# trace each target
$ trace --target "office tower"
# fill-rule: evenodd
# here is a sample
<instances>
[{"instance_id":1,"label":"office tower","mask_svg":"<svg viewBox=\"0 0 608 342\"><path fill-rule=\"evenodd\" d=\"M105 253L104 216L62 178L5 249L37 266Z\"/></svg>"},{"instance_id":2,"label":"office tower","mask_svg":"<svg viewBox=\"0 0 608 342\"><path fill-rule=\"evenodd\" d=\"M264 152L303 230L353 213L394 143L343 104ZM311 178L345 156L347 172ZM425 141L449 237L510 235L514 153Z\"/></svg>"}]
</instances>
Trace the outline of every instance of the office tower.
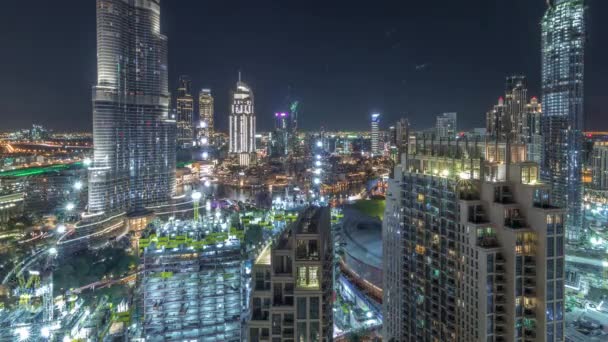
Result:
<instances>
[{"instance_id":1,"label":"office tower","mask_svg":"<svg viewBox=\"0 0 608 342\"><path fill-rule=\"evenodd\" d=\"M436 133L438 137L445 138L455 139L457 131L457 113L451 112L453 113L444 113L436 118Z\"/></svg>"},{"instance_id":2,"label":"office tower","mask_svg":"<svg viewBox=\"0 0 608 342\"><path fill-rule=\"evenodd\" d=\"M383 339L406 342L455 341L564 341L564 210L552 206L549 186L538 183L538 164L525 161L525 146L492 142L474 147L452 144L452 149L441 152L436 144L433 152L411 155L395 168L395 177L390 180L383 229L383 274L384 278L383 309L384 325Z\"/></svg>"},{"instance_id":3,"label":"office tower","mask_svg":"<svg viewBox=\"0 0 608 342\"><path fill-rule=\"evenodd\" d=\"M214 99L211 93L211 89L202 89L199 94L199 113L200 119L198 135L197 134L199 144L204 146L213 143L214 129Z\"/></svg>"},{"instance_id":4,"label":"office tower","mask_svg":"<svg viewBox=\"0 0 608 342\"><path fill-rule=\"evenodd\" d=\"M380 114L375 113L371 115L371 153L376 156L380 154L379 139L379 132Z\"/></svg>"},{"instance_id":5,"label":"office tower","mask_svg":"<svg viewBox=\"0 0 608 342\"><path fill-rule=\"evenodd\" d=\"M333 325L332 297L333 293L333 257L329 207L309 207L301 212L296 222L262 251L254 263L252 272L251 315L248 327L250 342L267 341L319 341L327 342L332 341Z\"/></svg>"},{"instance_id":6,"label":"office tower","mask_svg":"<svg viewBox=\"0 0 608 342\"><path fill-rule=\"evenodd\" d=\"M507 114L507 108L504 102L504 98L502 96L498 98L498 102L486 115L486 134L492 138L502 142L506 141L512 131L512 127L510 118Z\"/></svg>"},{"instance_id":7,"label":"office tower","mask_svg":"<svg viewBox=\"0 0 608 342\"><path fill-rule=\"evenodd\" d=\"M289 114L285 112L281 112L279 113L275 113L275 128L272 134L270 153L271 156L276 157L280 157L288 155L288 150L290 146L290 121Z\"/></svg>"},{"instance_id":8,"label":"office tower","mask_svg":"<svg viewBox=\"0 0 608 342\"><path fill-rule=\"evenodd\" d=\"M191 91L191 79L187 76L180 76L179 81L179 86L177 92L176 106L177 122L177 142L179 147L188 147L193 145L194 134L193 125L194 101Z\"/></svg>"},{"instance_id":9,"label":"office tower","mask_svg":"<svg viewBox=\"0 0 608 342\"><path fill-rule=\"evenodd\" d=\"M93 124L94 154L93 164L89 171L89 212L96 214L138 209L147 205L166 201L175 190L175 173L176 123L169 118L170 95L168 91L167 68L167 38L160 33L160 5L158 0L125 1L121 0L97 0L97 85L93 87Z\"/></svg>"},{"instance_id":10,"label":"office tower","mask_svg":"<svg viewBox=\"0 0 608 342\"><path fill-rule=\"evenodd\" d=\"M395 125L390 127L389 131L389 135L390 143L392 151L391 156L394 162L397 164L400 162L401 157L403 153L407 153L408 149L409 139L409 122L406 118L401 118Z\"/></svg>"},{"instance_id":11,"label":"office tower","mask_svg":"<svg viewBox=\"0 0 608 342\"><path fill-rule=\"evenodd\" d=\"M506 114L508 117L511 124L510 141L515 142L521 142L524 122L525 110L528 103L527 94L527 80L525 76L519 75L511 76L506 78L505 97L504 103L506 108Z\"/></svg>"},{"instance_id":12,"label":"office tower","mask_svg":"<svg viewBox=\"0 0 608 342\"><path fill-rule=\"evenodd\" d=\"M241 77L239 72L239 78L236 89L232 94L231 114L229 120L230 143L229 152L238 157L240 166L247 166L252 162L255 157L256 147L255 141L256 127L256 120L254 102L254 96L250 87L245 83L241 81Z\"/></svg>"},{"instance_id":13,"label":"office tower","mask_svg":"<svg viewBox=\"0 0 608 342\"><path fill-rule=\"evenodd\" d=\"M542 106L537 97L532 97L530 101L526 106L522 134L522 142L526 144L527 158L529 161L533 161L539 164L541 163L542 147L541 123L542 117Z\"/></svg>"},{"instance_id":14,"label":"office tower","mask_svg":"<svg viewBox=\"0 0 608 342\"><path fill-rule=\"evenodd\" d=\"M608 190L608 143L595 142L593 146L592 155L592 178L593 188L596 190Z\"/></svg>"},{"instance_id":15,"label":"office tower","mask_svg":"<svg viewBox=\"0 0 608 342\"><path fill-rule=\"evenodd\" d=\"M582 222L581 156L583 119L583 89L585 33L584 0L553 0L550 4L542 20L542 101L543 105L542 130L543 144L541 166L541 173L543 181L552 186L555 203L566 208L568 212L566 225L568 239L575 240L581 238Z\"/></svg>"},{"instance_id":16,"label":"office tower","mask_svg":"<svg viewBox=\"0 0 608 342\"><path fill-rule=\"evenodd\" d=\"M229 239L227 233L206 233L200 223L192 221L187 222L173 221L166 225L146 229L139 241L142 267L140 289L141 293L140 311L143 315L143 336L146 341L165 341L169 340L190 341L241 341L241 323L243 292L243 283L241 246L239 240Z\"/></svg>"}]
</instances>

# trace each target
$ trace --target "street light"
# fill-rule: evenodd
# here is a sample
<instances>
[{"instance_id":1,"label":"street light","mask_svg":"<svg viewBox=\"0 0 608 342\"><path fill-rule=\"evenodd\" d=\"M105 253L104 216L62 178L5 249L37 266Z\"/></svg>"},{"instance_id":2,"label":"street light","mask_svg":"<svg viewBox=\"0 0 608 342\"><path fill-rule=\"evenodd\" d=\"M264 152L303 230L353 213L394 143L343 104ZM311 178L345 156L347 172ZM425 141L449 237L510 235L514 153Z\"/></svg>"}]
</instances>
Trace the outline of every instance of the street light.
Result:
<instances>
[{"instance_id":1,"label":"street light","mask_svg":"<svg viewBox=\"0 0 608 342\"><path fill-rule=\"evenodd\" d=\"M211 182L209 180L205 180L204 185L205 187L209 187L211 186Z\"/></svg>"},{"instance_id":2,"label":"street light","mask_svg":"<svg viewBox=\"0 0 608 342\"><path fill-rule=\"evenodd\" d=\"M49 254L54 256L58 254L57 248L53 247L51 247L48 252L49 252Z\"/></svg>"},{"instance_id":3,"label":"street light","mask_svg":"<svg viewBox=\"0 0 608 342\"><path fill-rule=\"evenodd\" d=\"M199 220L199 202L202 196L203 195L199 192L197 191L193 191L191 195L193 201L194 209L193 207L194 213L194 220L197 221Z\"/></svg>"},{"instance_id":4,"label":"street light","mask_svg":"<svg viewBox=\"0 0 608 342\"><path fill-rule=\"evenodd\" d=\"M57 233L62 234L66 232L66 226L62 224L60 224L59 226L58 224L56 231L57 229Z\"/></svg>"},{"instance_id":5,"label":"street light","mask_svg":"<svg viewBox=\"0 0 608 342\"><path fill-rule=\"evenodd\" d=\"M314 182L315 185L319 185L321 182L322 181L318 178L314 178L313 182Z\"/></svg>"},{"instance_id":6,"label":"street light","mask_svg":"<svg viewBox=\"0 0 608 342\"><path fill-rule=\"evenodd\" d=\"M71 211L75 209L75 204L71 202L70 202L66 204L66 209L67 211Z\"/></svg>"}]
</instances>

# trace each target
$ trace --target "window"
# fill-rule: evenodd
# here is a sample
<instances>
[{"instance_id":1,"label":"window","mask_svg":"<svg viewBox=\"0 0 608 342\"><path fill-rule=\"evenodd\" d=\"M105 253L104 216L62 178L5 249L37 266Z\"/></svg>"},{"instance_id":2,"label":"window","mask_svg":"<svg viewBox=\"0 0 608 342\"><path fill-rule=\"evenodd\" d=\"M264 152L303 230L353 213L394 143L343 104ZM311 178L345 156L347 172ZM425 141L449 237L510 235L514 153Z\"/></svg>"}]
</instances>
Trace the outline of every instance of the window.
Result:
<instances>
[{"instance_id":1,"label":"window","mask_svg":"<svg viewBox=\"0 0 608 342\"><path fill-rule=\"evenodd\" d=\"M556 256L560 257L564 255L564 238L563 236L559 236L557 237L556 238Z\"/></svg>"},{"instance_id":2,"label":"window","mask_svg":"<svg viewBox=\"0 0 608 342\"><path fill-rule=\"evenodd\" d=\"M319 297L312 297L311 296L309 306L310 304L309 318L312 319L319 319L319 304L320 302ZM311 325L311 329L312 331L312 327Z\"/></svg>"},{"instance_id":3,"label":"window","mask_svg":"<svg viewBox=\"0 0 608 342\"><path fill-rule=\"evenodd\" d=\"M298 268L297 272L298 276L297 283L297 287L301 289L319 289L320 285L319 272L319 266L302 266Z\"/></svg>"},{"instance_id":4,"label":"window","mask_svg":"<svg viewBox=\"0 0 608 342\"><path fill-rule=\"evenodd\" d=\"M552 237L547 237L547 257L553 257L555 253L554 244L554 238Z\"/></svg>"},{"instance_id":5,"label":"window","mask_svg":"<svg viewBox=\"0 0 608 342\"><path fill-rule=\"evenodd\" d=\"M313 342L317 342L321 341L320 327L318 322L312 322L310 325L310 341Z\"/></svg>"},{"instance_id":6,"label":"window","mask_svg":"<svg viewBox=\"0 0 608 342\"><path fill-rule=\"evenodd\" d=\"M546 265L547 263L547 279L553 279L555 278L554 265L554 260L552 259L548 259Z\"/></svg>"},{"instance_id":7,"label":"window","mask_svg":"<svg viewBox=\"0 0 608 342\"><path fill-rule=\"evenodd\" d=\"M563 258L560 258L556 259L556 278L563 278L564 267Z\"/></svg>"},{"instance_id":8,"label":"window","mask_svg":"<svg viewBox=\"0 0 608 342\"><path fill-rule=\"evenodd\" d=\"M307 298L305 297L299 297L301 298L297 298L297 319L305 319L307 318L306 314L307 310Z\"/></svg>"},{"instance_id":9,"label":"window","mask_svg":"<svg viewBox=\"0 0 608 342\"><path fill-rule=\"evenodd\" d=\"M546 304L546 318L547 322L552 322L554 318L554 312L553 303L551 302ZM552 326L550 323L549 326Z\"/></svg>"},{"instance_id":10,"label":"window","mask_svg":"<svg viewBox=\"0 0 608 342\"><path fill-rule=\"evenodd\" d=\"M554 300L554 282L552 281L548 281L547 284L547 289L546 295L547 301L551 301Z\"/></svg>"},{"instance_id":11,"label":"window","mask_svg":"<svg viewBox=\"0 0 608 342\"><path fill-rule=\"evenodd\" d=\"M563 320L563 302L556 302L555 305L555 319L556 321L560 321Z\"/></svg>"},{"instance_id":12,"label":"window","mask_svg":"<svg viewBox=\"0 0 608 342\"><path fill-rule=\"evenodd\" d=\"M555 294L555 298L558 300L562 300L564 297L564 284L563 280L557 280L555 283L556 289Z\"/></svg>"},{"instance_id":13,"label":"window","mask_svg":"<svg viewBox=\"0 0 608 342\"><path fill-rule=\"evenodd\" d=\"M307 324L304 322L302 322L297 324L297 342L306 342L308 341L307 334Z\"/></svg>"},{"instance_id":14,"label":"window","mask_svg":"<svg viewBox=\"0 0 608 342\"><path fill-rule=\"evenodd\" d=\"M547 337L546 341L549 342L554 342L554 329L553 324L548 324L547 327Z\"/></svg>"},{"instance_id":15,"label":"window","mask_svg":"<svg viewBox=\"0 0 608 342\"><path fill-rule=\"evenodd\" d=\"M489 273L493 273L494 271L494 256L493 254L489 254L487 257L487 272Z\"/></svg>"}]
</instances>

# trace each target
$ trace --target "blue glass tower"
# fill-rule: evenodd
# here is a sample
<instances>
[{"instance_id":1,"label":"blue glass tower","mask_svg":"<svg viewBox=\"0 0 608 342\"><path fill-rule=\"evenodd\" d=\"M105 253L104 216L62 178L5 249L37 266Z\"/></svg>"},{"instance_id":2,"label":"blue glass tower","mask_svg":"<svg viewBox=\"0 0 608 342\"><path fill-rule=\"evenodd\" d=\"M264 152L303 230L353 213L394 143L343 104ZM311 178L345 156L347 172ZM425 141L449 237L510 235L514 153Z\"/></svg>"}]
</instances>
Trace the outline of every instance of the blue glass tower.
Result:
<instances>
[{"instance_id":1,"label":"blue glass tower","mask_svg":"<svg viewBox=\"0 0 608 342\"><path fill-rule=\"evenodd\" d=\"M583 0L548 0L549 6L542 20L542 94L543 116L541 125L543 144L541 167L543 181L551 185L555 203L559 206L567 208L567 238L571 241L582 237L582 206L581 153L584 109L583 104L584 51L585 39L585 8Z\"/></svg>"}]
</instances>

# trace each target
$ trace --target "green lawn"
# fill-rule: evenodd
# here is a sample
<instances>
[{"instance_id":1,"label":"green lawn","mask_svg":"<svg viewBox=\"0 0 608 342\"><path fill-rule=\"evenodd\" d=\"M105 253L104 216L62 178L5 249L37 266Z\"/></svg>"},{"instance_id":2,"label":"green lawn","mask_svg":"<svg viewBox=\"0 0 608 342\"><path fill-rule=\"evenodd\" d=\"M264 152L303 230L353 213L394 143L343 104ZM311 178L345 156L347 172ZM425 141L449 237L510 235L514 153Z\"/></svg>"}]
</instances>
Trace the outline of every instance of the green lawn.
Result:
<instances>
[{"instance_id":1,"label":"green lawn","mask_svg":"<svg viewBox=\"0 0 608 342\"><path fill-rule=\"evenodd\" d=\"M362 213L372 217L378 217L381 221L383 218L385 207L385 200L371 199L373 200L362 200L356 201L353 205L353 207Z\"/></svg>"}]
</instances>

